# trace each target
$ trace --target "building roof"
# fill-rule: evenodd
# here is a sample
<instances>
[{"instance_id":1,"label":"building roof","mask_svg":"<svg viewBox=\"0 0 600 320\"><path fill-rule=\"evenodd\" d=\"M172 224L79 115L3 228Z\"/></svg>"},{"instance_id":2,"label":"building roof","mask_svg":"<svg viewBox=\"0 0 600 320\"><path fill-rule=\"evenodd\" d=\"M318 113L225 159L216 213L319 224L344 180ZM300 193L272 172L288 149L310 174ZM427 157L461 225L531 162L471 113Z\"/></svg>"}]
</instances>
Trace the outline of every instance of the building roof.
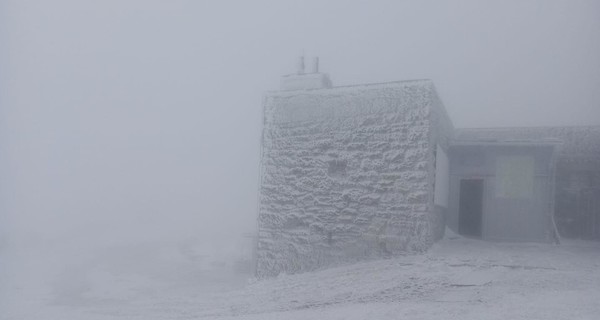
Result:
<instances>
[{"instance_id":1,"label":"building roof","mask_svg":"<svg viewBox=\"0 0 600 320\"><path fill-rule=\"evenodd\" d=\"M533 140L522 140L453 140L451 146L513 146L542 147L553 147L563 144L560 140L555 139Z\"/></svg>"},{"instance_id":2,"label":"building roof","mask_svg":"<svg viewBox=\"0 0 600 320\"><path fill-rule=\"evenodd\" d=\"M299 122L317 119L338 119L359 116L365 116L383 113L395 113L400 117L410 118L419 115L427 115L429 108L438 104L438 98L432 80L412 80L410 81L403 81L323 88L310 88L295 90L272 91L267 93L263 102L265 110L264 115L264 122L284 123ZM401 114L397 113L401 110Z\"/></svg>"},{"instance_id":3,"label":"building roof","mask_svg":"<svg viewBox=\"0 0 600 320\"><path fill-rule=\"evenodd\" d=\"M268 91L266 95L273 96L279 96L283 97L309 93L311 94L328 93L332 93L332 91L341 92L348 92L362 89L383 88L389 87L390 88L404 87L411 88L431 88L433 85L433 81L429 79L417 79L415 80L394 81L388 82L372 83L353 85L339 86L335 86L327 88L313 88L293 90L280 90Z\"/></svg>"},{"instance_id":4,"label":"building roof","mask_svg":"<svg viewBox=\"0 0 600 320\"><path fill-rule=\"evenodd\" d=\"M542 143L546 141L560 142L561 144L559 151L562 157L585 157L600 158L600 126L565 126L561 127L516 127L494 128L460 128L455 130L454 141L486 141L490 142L499 141L511 141L516 142L521 141L531 143Z\"/></svg>"}]
</instances>

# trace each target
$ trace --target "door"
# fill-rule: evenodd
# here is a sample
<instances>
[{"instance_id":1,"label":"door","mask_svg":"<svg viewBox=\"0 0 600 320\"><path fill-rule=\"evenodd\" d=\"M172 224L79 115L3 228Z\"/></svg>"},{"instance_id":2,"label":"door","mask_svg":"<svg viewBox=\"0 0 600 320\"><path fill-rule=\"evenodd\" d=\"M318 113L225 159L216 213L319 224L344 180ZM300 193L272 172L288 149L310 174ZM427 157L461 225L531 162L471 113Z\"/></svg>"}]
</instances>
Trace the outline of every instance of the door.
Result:
<instances>
[{"instance_id":1,"label":"door","mask_svg":"<svg viewBox=\"0 0 600 320\"><path fill-rule=\"evenodd\" d=\"M481 237L482 233L482 221L483 199L483 179L461 179L460 183L459 210L459 233L463 235L470 236Z\"/></svg>"}]
</instances>

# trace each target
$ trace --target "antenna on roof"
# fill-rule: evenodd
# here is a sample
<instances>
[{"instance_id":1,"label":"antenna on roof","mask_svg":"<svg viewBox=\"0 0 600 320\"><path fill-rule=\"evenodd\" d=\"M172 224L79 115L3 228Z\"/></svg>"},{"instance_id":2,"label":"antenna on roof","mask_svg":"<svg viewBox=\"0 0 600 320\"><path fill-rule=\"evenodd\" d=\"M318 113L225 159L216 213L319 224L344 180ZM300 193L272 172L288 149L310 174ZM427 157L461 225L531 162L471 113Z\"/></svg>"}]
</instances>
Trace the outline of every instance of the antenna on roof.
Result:
<instances>
[{"instance_id":1,"label":"antenna on roof","mask_svg":"<svg viewBox=\"0 0 600 320\"><path fill-rule=\"evenodd\" d=\"M309 73L306 73L305 66L305 57L303 52L297 61L297 72L283 76L281 83L281 90L296 90L319 89L332 88L332 83L327 73L321 73L319 70L319 57L313 57L311 63Z\"/></svg>"},{"instance_id":2,"label":"antenna on roof","mask_svg":"<svg viewBox=\"0 0 600 320\"><path fill-rule=\"evenodd\" d=\"M320 57L317 56L313 57L312 69L311 72L314 73L319 73L319 58Z\"/></svg>"},{"instance_id":3,"label":"antenna on roof","mask_svg":"<svg viewBox=\"0 0 600 320\"><path fill-rule=\"evenodd\" d=\"M304 54L302 54L299 59L298 61L297 72L299 74L304 74L305 72Z\"/></svg>"}]
</instances>

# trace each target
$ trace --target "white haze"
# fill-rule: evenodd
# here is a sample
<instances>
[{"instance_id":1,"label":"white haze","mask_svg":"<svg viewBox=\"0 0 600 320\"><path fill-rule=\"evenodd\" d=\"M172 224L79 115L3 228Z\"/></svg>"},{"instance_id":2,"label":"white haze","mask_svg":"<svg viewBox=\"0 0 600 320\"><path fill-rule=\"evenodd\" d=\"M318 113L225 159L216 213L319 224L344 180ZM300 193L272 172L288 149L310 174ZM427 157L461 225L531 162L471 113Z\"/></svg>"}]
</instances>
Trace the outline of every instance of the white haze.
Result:
<instances>
[{"instance_id":1,"label":"white haze","mask_svg":"<svg viewBox=\"0 0 600 320\"><path fill-rule=\"evenodd\" d=\"M74 1L0 1L0 250L43 247L49 253L76 246L72 252L94 252L96 248L152 242L177 242L191 238L223 251L244 241L243 234L255 232L257 205L262 93L278 88L280 75L293 72L298 55L320 55L322 71L329 72L335 85L426 78L433 80L454 123L459 127L563 125L600 124L600 1L297 1Z\"/></svg>"}]
</instances>

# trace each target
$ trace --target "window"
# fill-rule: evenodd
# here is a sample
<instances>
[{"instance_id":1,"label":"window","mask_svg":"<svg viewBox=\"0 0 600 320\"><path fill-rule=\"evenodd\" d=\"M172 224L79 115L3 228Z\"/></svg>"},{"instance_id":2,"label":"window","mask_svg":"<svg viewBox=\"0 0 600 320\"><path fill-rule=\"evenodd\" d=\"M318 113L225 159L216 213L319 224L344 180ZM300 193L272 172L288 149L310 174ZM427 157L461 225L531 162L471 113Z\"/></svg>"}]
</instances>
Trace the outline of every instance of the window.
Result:
<instances>
[{"instance_id":1,"label":"window","mask_svg":"<svg viewBox=\"0 0 600 320\"><path fill-rule=\"evenodd\" d=\"M531 198L533 194L534 170L534 159L530 156L501 156L497 158L496 165L496 197L501 198Z\"/></svg>"}]
</instances>

